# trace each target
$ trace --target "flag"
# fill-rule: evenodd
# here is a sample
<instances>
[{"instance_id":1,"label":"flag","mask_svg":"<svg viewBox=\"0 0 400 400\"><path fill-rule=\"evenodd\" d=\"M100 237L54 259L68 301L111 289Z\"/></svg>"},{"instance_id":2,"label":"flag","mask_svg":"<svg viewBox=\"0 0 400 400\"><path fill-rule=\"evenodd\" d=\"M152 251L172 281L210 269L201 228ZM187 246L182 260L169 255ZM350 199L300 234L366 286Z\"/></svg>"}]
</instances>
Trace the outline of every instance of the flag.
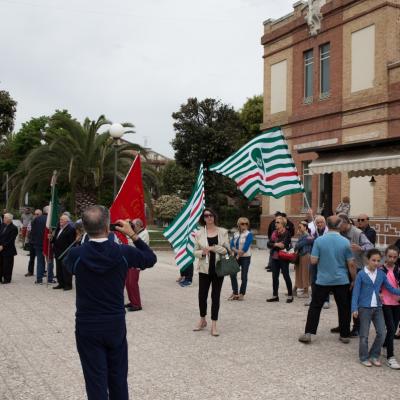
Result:
<instances>
[{"instance_id":1,"label":"flag","mask_svg":"<svg viewBox=\"0 0 400 400\"><path fill-rule=\"evenodd\" d=\"M194 188L189 199L184 207L168 228L164 230L163 234L173 247L175 254L175 261L182 271L183 270L194 262L194 235L197 228L197 224L204 209L204 186L203 165L201 164Z\"/></svg>"},{"instance_id":2,"label":"flag","mask_svg":"<svg viewBox=\"0 0 400 400\"><path fill-rule=\"evenodd\" d=\"M145 212L144 194L142 178L140 154L138 154L134 160L124 181L110 208L110 218L112 223L119 219L133 219L140 218L143 222L145 227L146 223ZM117 236L126 244L126 239L124 235L119 235Z\"/></svg>"},{"instance_id":3,"label":"flag","mask_svg":"<svg viewBox=\"0 0 400 400\"><path fill-rule=\"evenodd\" d=\"M298 173L282 132L280 128L275 128L264 132L253 139L225 160L211 166L209 170L214 171L230 178L236 182L238 187L249 200L253 199L258 193L276 198L295 193L304 192L303 186L299 178Z\"/></svg>"},{"instance_id":4,"label":"flag","mask_svg":"<svg viewBox=\"0 0 400 400\"><path fill-rule=\"evenodd\" d=\"M46 224L43 240L43 253L47 258L52 258L52 251L49 241L48 236L51 230L52 229L56 229L58 223L59 217L60 207L57 189L56 186L57 175L57 171L54 171L52 176L50 185L51 189L51 199L49 205L49 210L47 215Z\"/></svg>"},{"instance_id":5,"label":"flag","mask_svg":"<svg viewBox=\"0 0 400 400\"><path fill-rule=\"evenodd\" d=\"M57 226L59 221L59 217L60 207L57 189L55 185L52 188L51 200L49 204L49 211L47 217L46 223L46 227L49 229L55 229Z\"/></svg>"}]
</instances>

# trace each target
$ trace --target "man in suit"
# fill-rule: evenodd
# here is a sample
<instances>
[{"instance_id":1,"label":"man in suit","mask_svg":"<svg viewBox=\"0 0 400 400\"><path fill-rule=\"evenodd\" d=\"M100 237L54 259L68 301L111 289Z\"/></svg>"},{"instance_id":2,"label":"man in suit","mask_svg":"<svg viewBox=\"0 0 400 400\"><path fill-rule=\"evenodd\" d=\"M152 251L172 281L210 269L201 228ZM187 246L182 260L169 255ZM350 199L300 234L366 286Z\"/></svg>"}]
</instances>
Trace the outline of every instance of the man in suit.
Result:
<instances>
[{"instance_id":1,"label":"man in suit","mask_svg":"<svg viewBox=\"0 0 400 400\"><path fill-rule=\"evenodd\" d=\"M14 257L17 253L15 245L15 240L18 234L18 228L12 223L13 219L13 215L9 213L5 213L3 217L3 222L0 226L0 283L7 284L11 282L14 262Z\"/></svg>"},{"instance_id":2,"label":"man in suit","mask_svg":"<svg viewBox=\"0 0 400 400\"><path fill-rule=\"evenodd\" d=\"M48 211L50 207L46 206L43 209L43 214L36 217L31 223L30 242L34 249L35 255L37 262L36 280L35 283L41 285L43 284L43 279L45 272L45 259L43 253L43 243Z\"/></svg>"},{"instance_id":3,"label":"man in suit","mask_svg":"<svg viewBox=\"0 0 400 400\"><path fill-rule=\"evenodd\" d=\"M68 215L62 214L59 220L59 225L55 231L52 241L54 254L56 261L56 274L58 283L59 284L52 289L57 289L72 290L72 275L66 268L63 263L64 253L75 241L76 237L76 231L72 224Z\"/></svg>"}]
</instances>

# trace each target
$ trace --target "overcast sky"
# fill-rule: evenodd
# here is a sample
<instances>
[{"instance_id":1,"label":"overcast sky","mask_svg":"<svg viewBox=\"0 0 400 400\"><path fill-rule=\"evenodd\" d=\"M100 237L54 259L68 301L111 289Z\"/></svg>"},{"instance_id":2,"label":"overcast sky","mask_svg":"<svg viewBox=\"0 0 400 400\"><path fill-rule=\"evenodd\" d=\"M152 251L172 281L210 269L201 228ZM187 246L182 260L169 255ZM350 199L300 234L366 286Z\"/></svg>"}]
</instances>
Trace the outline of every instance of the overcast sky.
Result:
<instances>
[{"instance_id":1,"label":"overcast sky","mask_svg":"<svg viewBox=\"0 0 400 400\"><path fill-rule=\"evenodd\" d=\"M263 32L263 21L269 18L278 18L292 11L292 0L69 0L0 0L0 88L7 90L18 103L16 127L33 117L52 114L55 109L66 109L81 122L86 116L94 120L103 113L114 122L134 122L137 133L130 138L143 146L146 139L148 146L169 157L174 156L170 142L174 135L171 115L190 97L214 97L239 109L248 97L262 93L262 47L259 42Z\"/></svg>"}]
</instances>

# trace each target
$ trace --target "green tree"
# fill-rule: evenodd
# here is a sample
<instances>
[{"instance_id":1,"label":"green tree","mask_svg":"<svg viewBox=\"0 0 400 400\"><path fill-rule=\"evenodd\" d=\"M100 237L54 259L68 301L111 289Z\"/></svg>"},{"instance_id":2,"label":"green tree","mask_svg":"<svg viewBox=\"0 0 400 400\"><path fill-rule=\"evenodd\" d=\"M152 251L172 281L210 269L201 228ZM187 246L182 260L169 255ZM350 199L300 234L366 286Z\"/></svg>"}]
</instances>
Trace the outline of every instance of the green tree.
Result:
<instances>
[{"instance_id":1,"label":"green tree","mask_svg":"<svg viewBox=\"0 0 400 400\"><path fill-rule=\"evenodd\" d=\"M245 144L259 134L260 134L260 126L263 120L263 95L256 95L247 99L247 100L239 112L240 119L243 126L242 143Z\"/></svg>"},{"instance_id":2,"label":"green tree","mask_svg":"<svg viewBox=\"0 0 400 400\"><path fill-rule=\"evenodd\" d=\"M163 221L168 222L172 221L178 214L182 208L183 204L182 200L178 196L172 195L162 195L157 199L155 203L154 210L155 216Z\"/></svg>"},{"instance_id":3,"label":"green tree","mask_svg":"<svg viewBox=\"0 0 400 400\"><path fill-rule=\"evenodd\" d=\"M189 98L186 104L181 105L180 110L171 115L175 121L173 125L176 133L175 137L172 141L172 146L175 151L175 158L178 164L188 169L197 169L202 161L206 167L226 157L236 149L241 135L242 128L238 113L230 106L222 103L221 101L209 98L199 101L195 98Z\"/></svg>"},{"instance_id":4,"label":"green tree","mask_svg":"<svg viewBox=\"0 0 400 400\"><path fill-rule=\"evenodd\" d=\"M162 187L161 189L163 194L174 194L178 195L181 199L188 199L192 191L194 182L195 176L194 172L185 168L178 164L174 161L171 161L164 167L161 173L161 183Z\"/></svg>"},{"instance_id":5,"label":"green tree","mask_svg":"<svg viewBox=\"0 0 400 400\"><path fill-rule=\"evenodd\" d=\"M200 162L204 163L205 168L224 159L238 149L240 143L242 128L238 113L230 106L222 103L221 101L210 98L200 101L195 98L189 98L186 104L181 105L180 110L172 114L176 135L172 142L175 153L175 158L178 165L192 172L193 178L189 180L192 187ZM212 206L217 210L227 202L227 196L232 196L236 191L236 185L232 180L213 173L205 173L206 204Z\"/></svg>"},{"instance_id":6,"label":"green tree","mask_svg":"<svg viewBox=\"0 0 400 400\"><path fill-rule=\"evenodd\" d=\"M95 122L87 118L82 124L71 118L67 113L59 112L50 118L49 123L44 136L45 144L33 149L19 166L13 177L14 186L9 202L21 201L26 192L49 186L49 180L54 169L58 171L58 182L68 195L71 209L75 212L79 212L88 205L96 203L102 196L102 192L106 192L112 185L114 174L114 157L113 140L110 136L107 128L110 123L102 114ZM117 175L120 182L123 180L133 158L133 153L127 150L142 150L139 145L125 143L117 147L118 157L118 168ZM132 132L133 125L125 122L126 132Z\"/></svg>"},{"instance_id":7,"label":"green tree","mask_svg":"<svg viewBox=\"0 0 400 400\"><path fill-rule=\"evenodd\" d=\"M14 126L14 122L16 110L17 102L12 99L9 92L2 90L0 93L0 140L4 139L4 138L12 133Z\"/></svg>"}]
</instances>

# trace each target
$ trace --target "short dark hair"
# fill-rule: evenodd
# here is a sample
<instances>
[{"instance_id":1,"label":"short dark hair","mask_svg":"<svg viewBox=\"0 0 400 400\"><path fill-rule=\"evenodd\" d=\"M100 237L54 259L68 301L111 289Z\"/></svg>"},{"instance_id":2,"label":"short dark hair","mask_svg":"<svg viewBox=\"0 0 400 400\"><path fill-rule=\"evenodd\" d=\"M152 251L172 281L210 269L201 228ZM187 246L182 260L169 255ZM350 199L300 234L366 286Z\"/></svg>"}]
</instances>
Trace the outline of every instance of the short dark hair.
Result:
<instances>
[{"instance_id":1,"label":"short dark hair","mask_svg":"<svg viewBox=\"0 0 400 400\"><path fill-rule=\"evenodd\" d=\"M366 254L366 256L368 260L374 255L379 255L381 257L382 255L380 251L381 250L379 250L375 248L368 250Z\"/></svg>"},{"instance_id":2,"label":"short dark hair","mask_svg":"<svg viewBox=\"0 0 400 400\"><path fill-rule=\"evenodd\" d=\"M398 247L394 245L390 245L386 248L385 253L386 256L390 250L392 250L396 252L398 255L400 252L400 251Z\"/></svg>"},{"instance_id":3,"label":"short dark hair","mask_svg":"<svg viewBox=\"0 0 400 400\"><path fill-rule=\"evenodd\" d=\"M82 218L83 226L89 237L97 237L107 232L110 222L110 217L109 210L105 206L99 205L95 205L87 208L83 211Z\"/></svg>"},{"instance_id":4,"label":"short dark hair","mask_svg":"<svg viewBox=\"0 0 400 400\"><path fill-rule=\"evenodd\" d=\"M218 225L218 217L216 213L210 208L206 207L203 211L201 215L199 220L199 224L202 226L203 226L207 225L205 223L204 213L207 212L211 213L214 217L214 224L217 225Z\"/></svg>"}]
</instances>

